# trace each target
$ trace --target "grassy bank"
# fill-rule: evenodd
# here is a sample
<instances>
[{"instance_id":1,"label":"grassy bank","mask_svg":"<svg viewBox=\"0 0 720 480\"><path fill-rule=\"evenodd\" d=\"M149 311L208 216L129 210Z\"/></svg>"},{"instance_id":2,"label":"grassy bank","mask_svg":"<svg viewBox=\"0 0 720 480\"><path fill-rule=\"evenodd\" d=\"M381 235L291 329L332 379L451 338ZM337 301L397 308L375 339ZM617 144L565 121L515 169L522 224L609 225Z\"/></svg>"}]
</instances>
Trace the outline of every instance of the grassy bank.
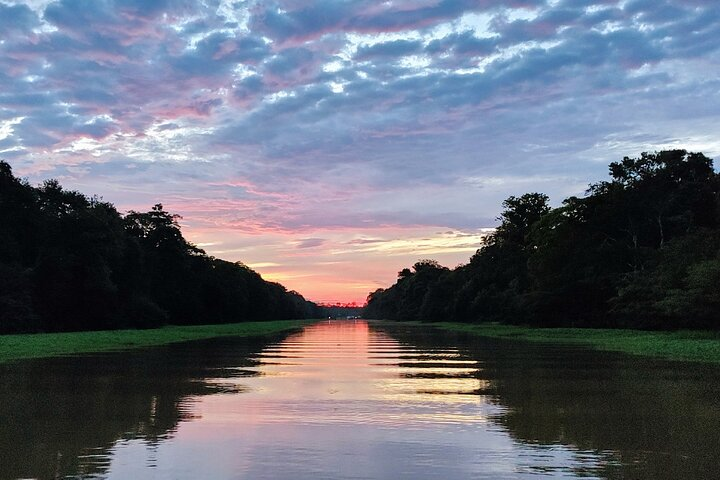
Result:
<instances>
[{"instance_id":1,"label":"grassy bank","mask_svg":"<svg viewBox=\"0 0 720 480\"><path fill-rule=\"evenodd\" d=\"M506 325L489 324L433 323L434 327L452 331L465 332L480 336L545 343L581 344L598 350L615 351L638 355L657 357L674 360L699 361L720 364L720 333L707 331L688 331L666 332L610 329L550 328L536 328Z\"/></svg>"},{"instance_id":2,"label":"grassy bank","mask_svg":"<svg viewBox=\"0 0 720 480\"><path fill-rule=\"evenodd\" d=\"M154 329L76 332L61 333L5 335L0 335L0 363L12 360L131 349L162 345L186 341L229 336L253 336L266 335L295 329L312 322L305 320L283 320L281 321L251 322L229 324L180 326L170 326Z\"/></svg>"}]
</instances>

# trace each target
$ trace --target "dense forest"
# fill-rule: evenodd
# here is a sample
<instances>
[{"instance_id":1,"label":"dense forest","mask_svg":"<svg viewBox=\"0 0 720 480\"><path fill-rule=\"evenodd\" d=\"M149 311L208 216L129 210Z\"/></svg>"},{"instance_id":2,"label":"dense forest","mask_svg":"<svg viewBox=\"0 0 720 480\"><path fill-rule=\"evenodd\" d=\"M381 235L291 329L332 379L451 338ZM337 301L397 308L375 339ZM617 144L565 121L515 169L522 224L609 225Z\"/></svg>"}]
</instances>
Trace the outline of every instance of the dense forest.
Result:
<instances>
[{"instance_id":1,"label":"dense forest","mask_svg":"<svg viewBox=\"0 0 720 480\"><path fill-rule=\"evenodd\" d=\"M8 163L0 161L0 333L84 330L151 327L166 324L193 324L317 317L323 314L320 308L294 291L287 291L281 284L264 281L260 275L241 263L234 263L214 258L184 239L178 224L179 217L168 212L159 203L147 212L131 212L122 216L111 203L73 191L64 190L56 180L48 180L37 188L15 177Z\"/></svg>"},{"instance_id":2,"label":"dense forest","mask_svg":"<svg viewBox=\"0 0 720 480\"><path fill-rule=\"evenodd\" d=\"M531 193L505 200L499 226L466 264L451 270L431 260L424 260L399 272L397 283L386 289L380 289L370 294L364 313L365 317L401 320L482 322L490 321L543 326L564 326L627 327L649 329L720 328L720 176L714 170L712 160L700 153L689 153L683 149L644 154L610 164L610 180L591 185L583 198L569 197L558 208L550 208L547 195Z\"/></svg>"}]
</instances>

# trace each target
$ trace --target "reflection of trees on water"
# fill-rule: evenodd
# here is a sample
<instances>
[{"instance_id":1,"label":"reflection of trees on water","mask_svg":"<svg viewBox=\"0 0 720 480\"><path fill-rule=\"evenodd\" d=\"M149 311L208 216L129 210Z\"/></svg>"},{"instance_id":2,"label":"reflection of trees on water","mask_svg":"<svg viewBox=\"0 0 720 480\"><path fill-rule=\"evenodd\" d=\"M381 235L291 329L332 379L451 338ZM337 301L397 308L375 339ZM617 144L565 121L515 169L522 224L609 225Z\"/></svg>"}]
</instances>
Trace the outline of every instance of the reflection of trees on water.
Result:
<instances>
[{"instance_id":1,"label":"reflection of trees on water","mask_svg":"<svg viewBox=\"0 0 720 480\"><path fill-rule=\"evenodd\" d=\"M254 361L249 358L268 343L224 339L129 353L29 361L0 365L0 460L0 479L31 478L51 479L69 475L91 475L104 473L109 465L111 448L119 440L142 439L151 447L161 440L172 436L180 422L192 419L192 402L197 396L226 390L222 383L205 381L235 375L248 375L248 371L222 370L227 367L250 366ZM233 348L218 348L222 343L233 342Z\"/></svg>"},{"instance_id":2,"label":"reflection of trees on water","mask_svg":"<svg viewBox=\"0 0 720 480\"><path fill-rule=\"evenodd\" d=\"M507 413L497 419L516 438L522 441L546 444L563 443L584 450L603 452L609 459L600 473L608 478L689 479L706 479L716 475L718 449L720 445L720 372L715 369L574 350L569 351L565 361L539 349L534 349L525 356L516 351L515 358L506 358L487 365L497 379L491 383L500 403L508 407Z\"/></svg>"},{"instance_id":3,"label":"reflection of trees on water","mask_svg":"<svg viewBox=\"0 0 720 480\"><path fill-rule=\"evenodd\" d=\"M503 408L492 420L510 434L517 442L542 448L563 444L577 451L579 473L614 479L715 479L717 467L716 453L720 446L720 371L716 368L652 361L573 348L543 347L531 344L475 339L400 326L388 331L399 342L427 349L460 346L463 358L477 361L477 371L412 371L411 378L477 378L482 390L476 392ZM0 366L0 480L23 478L52 478L67 475L102 475L107 470L112 448L120 440L140 439L150 448L173 435L181 422L192 419L192 403L198 396L225 390L222 377L251 375L252 357L268 343L224 339L131 353L20 362ZM416 366L410 358L407 366Z\"/></svg>"},{"instance_id":4,"label":"reflection of trees on water","mask_svg":"<svg viewBox=\"0 0 720 480\"><path fill-rule=\"evenodd\" d=\"M601 459L599 469L593 468L588 473L614 479L704 479L717 477L717 453L720 449L720 369L693 364L673 363L591 351L572 347L545 347L528 343L472 338L463 335L416 333L411 329L401 328L392 335L401 340L421 346L438 346L438 342L462 346L462 352L482 365L476 374L486 387L480 392L505 409L492 420L504 427L513 438L525 444L544 445L567 445L576 450L593 452Z\"/></svg>"}]
</instances>

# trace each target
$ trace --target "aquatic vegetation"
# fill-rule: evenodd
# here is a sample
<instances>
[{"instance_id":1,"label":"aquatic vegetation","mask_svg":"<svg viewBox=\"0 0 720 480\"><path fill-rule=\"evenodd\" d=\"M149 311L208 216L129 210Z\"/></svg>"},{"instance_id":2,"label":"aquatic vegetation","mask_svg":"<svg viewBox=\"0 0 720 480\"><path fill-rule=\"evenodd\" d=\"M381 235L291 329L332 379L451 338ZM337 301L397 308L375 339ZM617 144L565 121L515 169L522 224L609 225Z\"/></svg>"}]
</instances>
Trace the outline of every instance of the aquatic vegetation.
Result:
<instances>
[{"instance_id":1,"label":"aquatic vegetation","mask_svg":"<svg viewBox=\"0 0 720 480\"><path fill-rule=\"evenodd\" d=\"M172 326L153 329L116 330L55 333L27 334L0 335L0 363L12 360L109 351L126 350L208 338L234 336L253 336L266 335L295 329L312 322L307 320L280 320L274 321L206 325Z\"/></svg>"}]
</instances>

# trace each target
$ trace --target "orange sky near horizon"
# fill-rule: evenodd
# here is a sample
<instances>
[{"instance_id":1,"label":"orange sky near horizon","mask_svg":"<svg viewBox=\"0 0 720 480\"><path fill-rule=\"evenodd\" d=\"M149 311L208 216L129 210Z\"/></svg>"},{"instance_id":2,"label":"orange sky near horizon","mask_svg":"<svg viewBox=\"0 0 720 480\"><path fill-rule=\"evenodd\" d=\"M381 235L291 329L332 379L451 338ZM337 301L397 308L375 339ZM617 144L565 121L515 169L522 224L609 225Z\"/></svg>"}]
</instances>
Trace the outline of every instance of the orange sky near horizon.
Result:
<instances>
[{"instance_id":1,"label":"orange sky near horizon","mask_svg":"<svg viewBox=\"0 0 720 480\"><path fill-rule=\"evenodd\" d=\"M297 291L310 301L327 304L348 303L364 304L369 293L379 288L385 288L395 283L397 272L422 259L433 259L450 268L466 263L482 244L482 238L492 229L480 229L473 231L448 230L441 227L388 227L364 230L354 229L333 229L313 231L311 236L306 233L272 232L241 234L230 229L217 228L207 229L192 227L192 218L185 218L183 230L186 238L216 257L231 261L240 261L261 274L266 280L279 282L289 289Z\"/></svg>"}]
</instances>

